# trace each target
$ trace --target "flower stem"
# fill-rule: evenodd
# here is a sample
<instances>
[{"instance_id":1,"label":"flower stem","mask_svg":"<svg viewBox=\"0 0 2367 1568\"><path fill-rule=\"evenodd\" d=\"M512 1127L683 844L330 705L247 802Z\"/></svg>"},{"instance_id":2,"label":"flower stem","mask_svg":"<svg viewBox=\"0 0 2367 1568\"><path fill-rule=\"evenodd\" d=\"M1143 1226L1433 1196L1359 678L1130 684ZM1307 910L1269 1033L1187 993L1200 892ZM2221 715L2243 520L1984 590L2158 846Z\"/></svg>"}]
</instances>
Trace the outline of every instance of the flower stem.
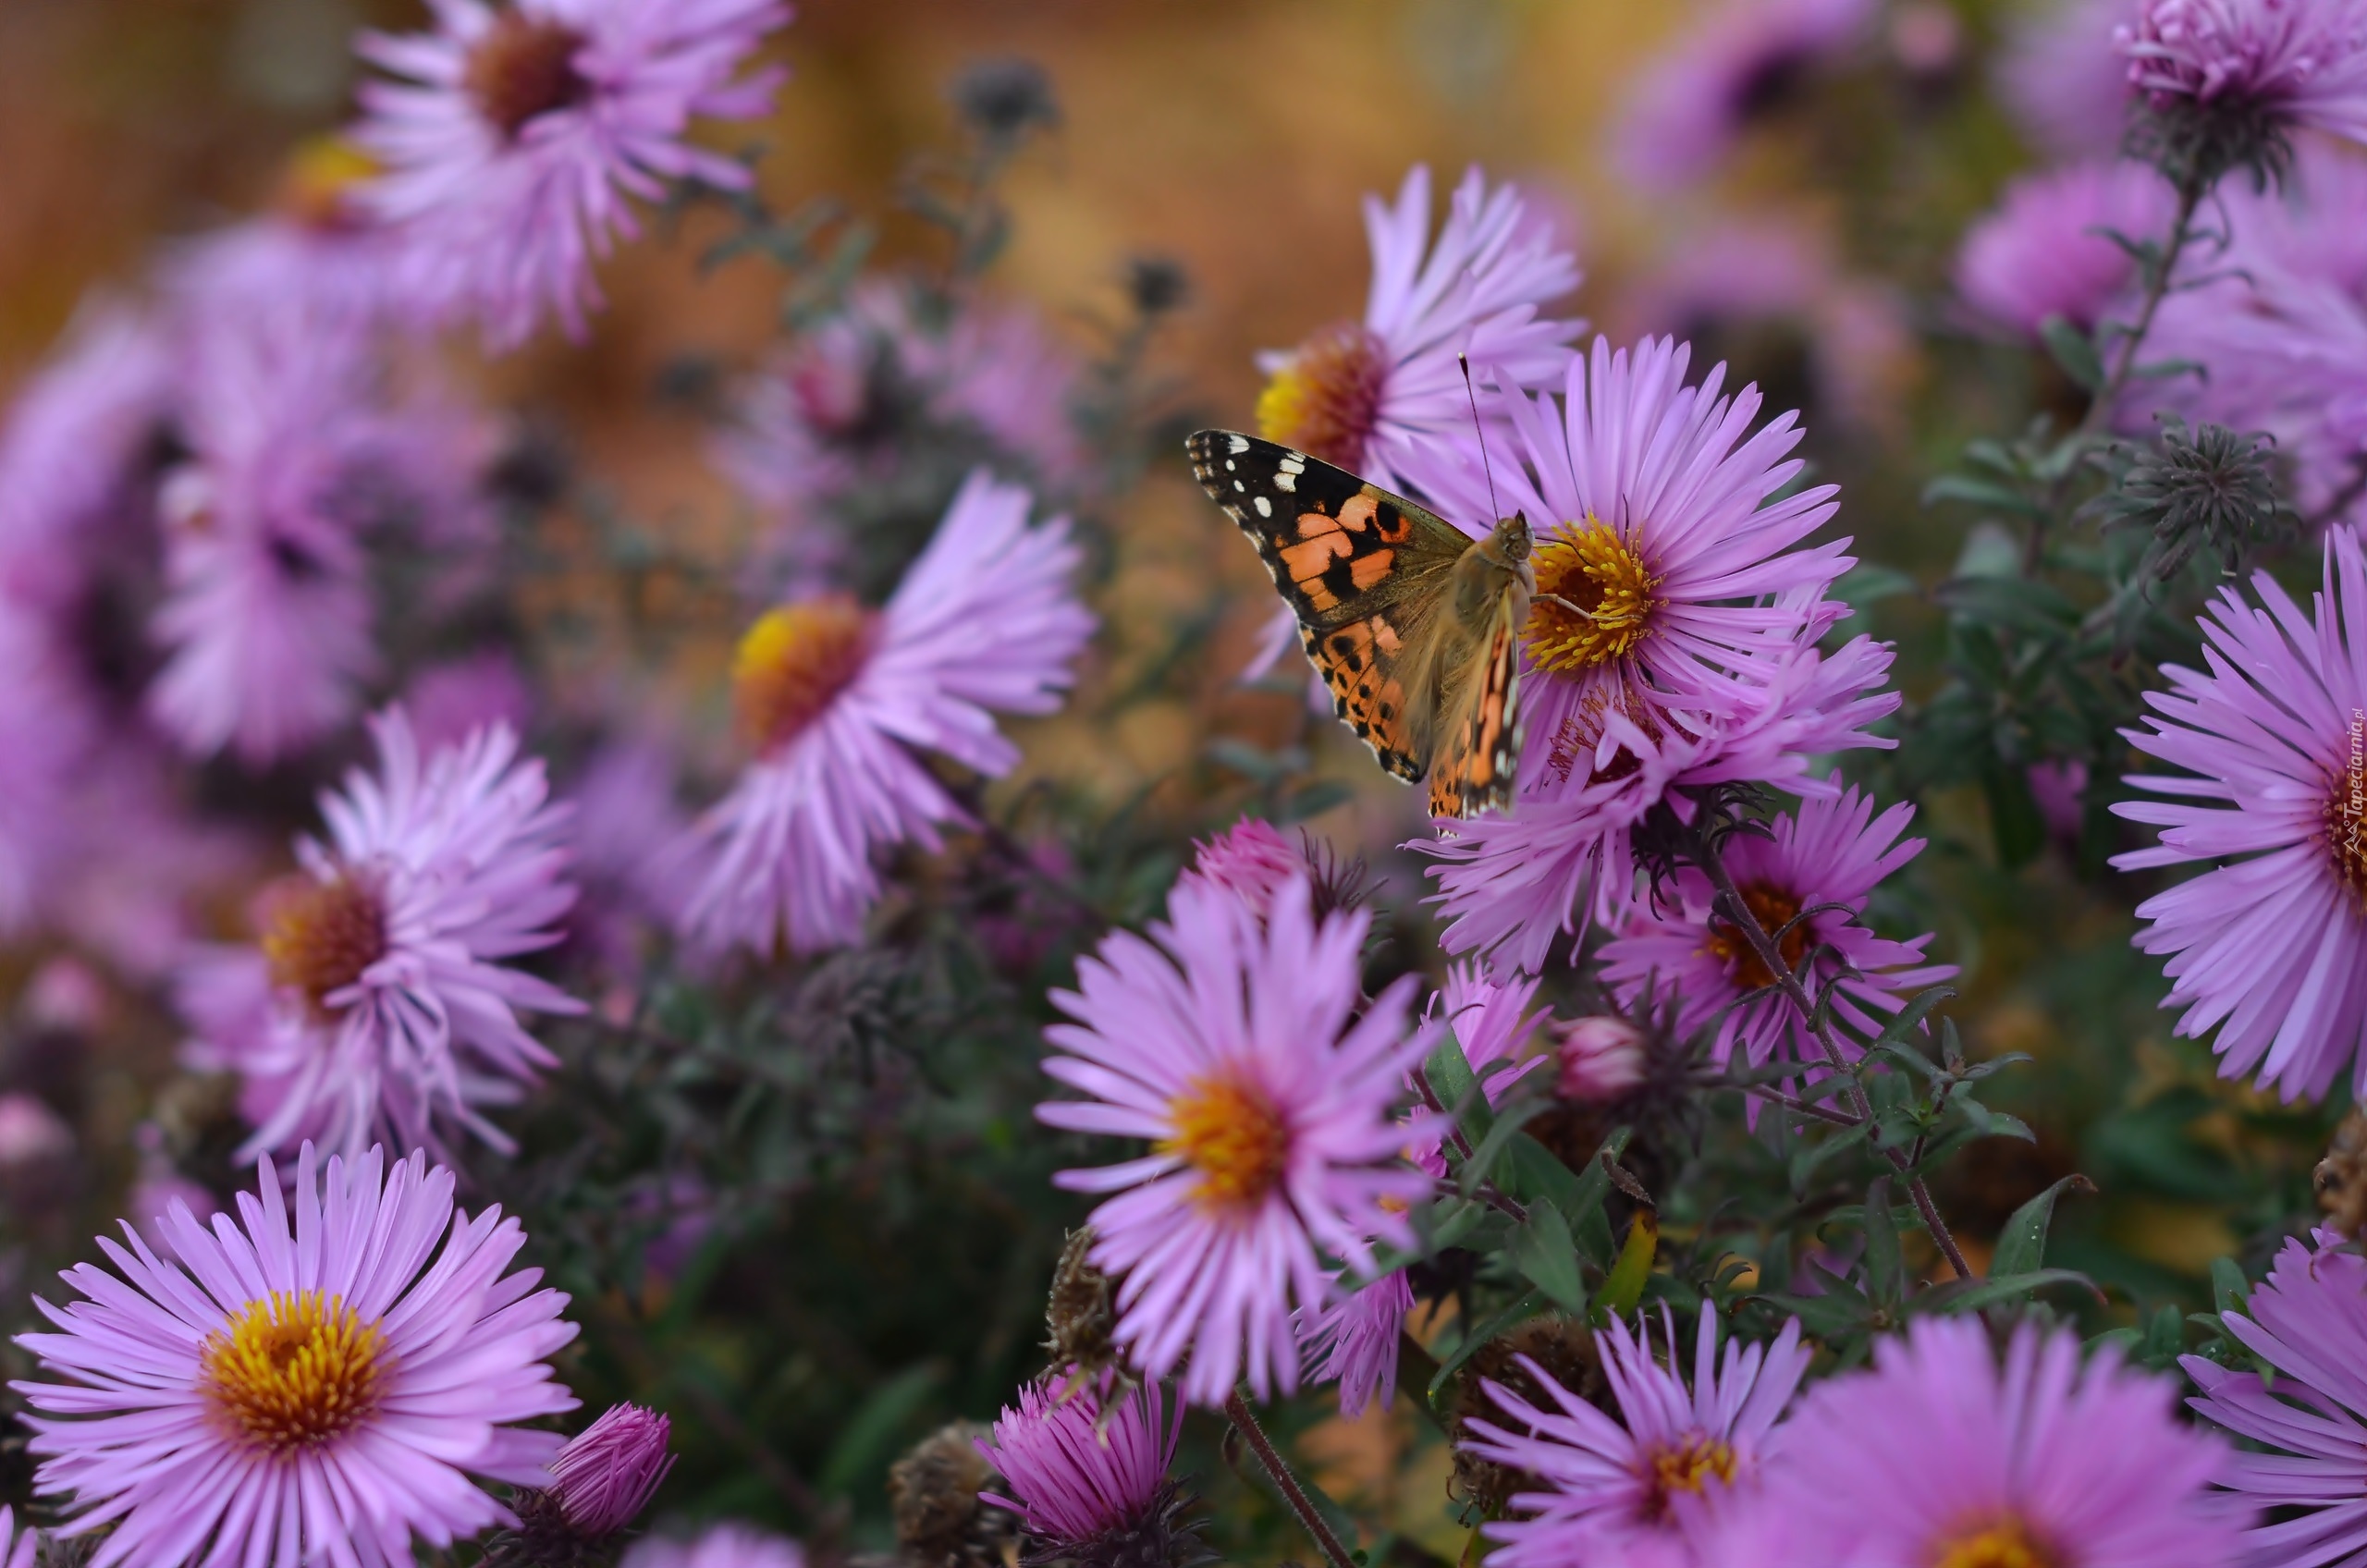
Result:
<instances>
[{"instance_id":1,"label":"flower stem","mask_svg":"<svg viewBox=\"0 0 2367 1568\"><path fill-rule=\"evenodd\" d=\"M1821 1017L1805 986L1744 899L1717 849L1697 826L1683 834L1688 858L1711 879L1726 919L1742 936L1811 1031L1833 1071L1848 1076L1849 1107L1860 1123L1873 1121L1872 1107L1833 1032L1830 1022ZM1925 1227L1958 1278L1968 1280L1976 1277L1937 1209L1920 1175L1909 1174L1913 1160L1896 1149L1879 1151L1904 1178Z\"/></svg>"},{"instance_id":2,"label":"flower stem","mask_svg":"<svg viewBox=\"0 0 2367 1568\"><path fill-rule=\"evenodd\" d=\"M1256 1453L1285 1501L1334 1568L1359 1568L1349 1550L1318 1510L1298 1479L1274 1446L1238 1390L1229 1393L1223 1407L1226 1415Z\"/></svg>"}]
</instances>

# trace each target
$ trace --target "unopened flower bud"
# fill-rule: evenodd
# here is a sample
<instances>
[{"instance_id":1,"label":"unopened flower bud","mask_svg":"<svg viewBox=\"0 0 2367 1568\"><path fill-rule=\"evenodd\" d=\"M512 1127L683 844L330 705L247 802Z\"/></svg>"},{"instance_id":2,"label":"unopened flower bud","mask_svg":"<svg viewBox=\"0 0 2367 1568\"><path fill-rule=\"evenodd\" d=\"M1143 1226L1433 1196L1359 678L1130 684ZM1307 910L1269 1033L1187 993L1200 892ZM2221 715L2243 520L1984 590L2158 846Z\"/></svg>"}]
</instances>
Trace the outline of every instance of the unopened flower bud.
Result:
<instances>
[{"instance_id":1,"label":"unopened flower bud","mask_svg":"<svg viewBox=\"0 0 2367 1568\"><path fill-rule=\"evenodd\" d=\"M675 1463L668 1449L671 1425L667 1415L629 1403L613 1406L565 1446L551 1466L553 1494L569 1526L585 1537L601 1538L626 1528L638 1516Z\"/></svg>"},{"instance_id":2,"label":"unopened flower bud","mask_svg":"<svg viewBox=\"0 0 2367 1568\"><path fill-rule=\"evenodd\" d=\"M1550 1047L1555 1064L1554 1094L1564 1100L1600 1103L1620 1099L1638 1088L1645 1079L1645 1033L1629 1019L1613 1014L1549 1023L1540 1038Z\"/></svg>"}]
</instances>

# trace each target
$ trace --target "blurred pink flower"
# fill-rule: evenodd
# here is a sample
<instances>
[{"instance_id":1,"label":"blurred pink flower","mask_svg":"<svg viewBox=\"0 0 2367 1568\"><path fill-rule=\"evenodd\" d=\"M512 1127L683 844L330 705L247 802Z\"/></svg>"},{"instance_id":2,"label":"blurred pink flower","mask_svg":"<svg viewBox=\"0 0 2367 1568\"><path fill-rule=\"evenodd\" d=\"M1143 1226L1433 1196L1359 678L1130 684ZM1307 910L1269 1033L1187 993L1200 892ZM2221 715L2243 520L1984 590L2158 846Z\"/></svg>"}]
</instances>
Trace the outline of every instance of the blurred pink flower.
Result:
<instances>
[{"instance_id":1,"label":"blurred pink flower","mask_svg":"<svg viewBox=\"0 0 2367 1568\"><path fill-rule=\"evenodd\" d=\"M2061 317L2081 331L2091 331L2128 298L2136 279L2135 261L2106 231L2140 243L2165 239L2177 204L2174 190L2152 166L2131 159L2072 165L2018 178L2007 186L1998 207L1968 229L1955 266L1956 289L1968 305L1987 321L2034 340L2048 317Z\"/></svg>"},{"instance_id":2,"label":"blurred pink flower","mask_svg":"<svg viewBox=\"0 0 2367 1568\"><path fill-rule=\"evenodd\" d=\"M1392 1406L1404 1321L1415 1302L1406 1271L1398 1268L1369 1283L1360 1284L1345 1274L1334 1279L1334 1298L1316 1311L1301 1307L1294 1318L1308 1380L1317 1385L1338 1384L1340 1415L1353 1421L1377 1399L1384 1411Z\"/></svg>"},{"instance_id":3,"label":"blurred pink flower","mask_svg":"<svg viewBox=\"0 0 2367 1568\"><path fill-rule=\"evenodd\" d=\"M1673 43L1645 66L1613 126L1610 165L1640 191L1653 192L1702 178L1718 168L1750 122L1802 88L1805 77L1871 40L1878 7L1875 0L1719 0L1699 9Z\"/></svg>"},{"instance_id":4,"label":"blurred pink flower","mask_svg":"<svg viewBox=\"0 0 2367 1568\"><path fill-rule=\"evenodd\" d=\"M964 815L916 753L930 750L990 778L1010 770L1018 750L996 729L993 713L1049 714L1073 679L1071 665L1095 626L1070 582L1079 557L1065 517L1029 526L1029 492L996 483L984 470L973 473L884 609L871 612L840 595L784 606L763 616L742 642L733 679L743 729L759 752L729 794L706 814L698 829L705 864L681 925L702 947L808 951L852 941L881 888L874 851L907 840L935 849L938 826Z\"/></svg>"},{"instance_id":5,"label":"blurred pink flower","mask_svg":"<svg viewBox=\"0 0 2367 1568\"><path fill-rule=\"evenodd\" d=\"M518 1012L581 1013L583 1004L505 961L552 945L575 892L563 875L565 807L549 804L541 762L518 759L515 735L500 726L423 758L401 708L372 720L380 765L376 778L356 771L321 804L330 841L298 840L299 872L265 891L257 947L213 950L191 961L180 981L178 1004L195 1032L184 1053L193 1067L239 1072L246 1081L245 1109L257 1125L240 1158L313 1142L356 1155L386 1130L407 1145L436 1147L454 1125L505 1151L512 1145L482 1109L510 1102L557 1059L522 1029Z\"/></svg>"},{"instance_id":6,"label":"blurred pink flower","mask_svg":"<svg viewBox=\"0 0 2367 1568\"><path fill-rule=\"evenodd\" d=\"M358 196L426 261L421 281L434 298L478 320L493 348L516 348L552 312L572 337L583 337L587 312L600 302L593 266L618 237L639 234L630 199L660 200L673 182L691 178L735 191L750 186L747 167L685 139L693 117L752 120L768 113L780 69L740 73L767 33L789 22L791 8L780 0L515 0L497 10L479 0L435 0L435 30L401 36L364 33L359 52L387 74L360 88L363 116L349 134L384 170Z\"/></svg>"},{"instance_id":7,"label":"blurred pink flower","mask_svg":"<svg viewBox=\"0 0 2367 1568\"><path fill-rule=\"evenodd\" d=\"M2054 0L2054 4L2019 13L2008 22L2005 46L1998 55L1994 76L1998 94L2037 149L2065 160L2109 158L2117 153L2128 124L2131 98L2127 62L2116 48L2116 30L2135 21L2140 0Z\"/></svg>"},{"instance_id":8,"label":"blurred pink flower","mask_svg":"<svg viewBox=\"0 0 2367 1568\"><path fill-rule=\"evenodd\" d=\"M402 699L419 745L428 753L463 741L479 729L500 724L521 734L530 728L534 699L522 672L509 653L489 650L424 667L412 675Z\"/></svg>"},{"instance_id":9,"label":"blurred pink flower","mask_svg":"<svg viewBox=\"0 0 2367 1568\"><path fill-rule=\"evenodd\" d=\"M1647 1072L1645 1032L1630 1019L1613 1013L1551 1023L1546 1033L1555 1073L1552 1092L1563 1100L1604 1103L1619 1100L1641 1085Z\"/></svg>"},{"instance_id":10,"label":"blurred pink flower","mask_svg":"<svg viewBox=\"0 0 2367 1568\"><path fill-rule=\"evenodd\" d=\"M568 921L569 937L614 973L631 974L646 934L673 925L692 891L696 875L688 817L677 797L677 761L672 752L651 740L613 741L590 755L566 797L574 806L572 871L582 894Z\"/></svg>"},{"instance_id":11,"label":"blurred pink flower","mask_svg":"<svg viewBox=\"0 0 2367 1568\"><path fill-rule=\"evenodd\" d=\"M2161 109L2187 102L2232 104L2278 123L2309 127L2367 142L2367 5L2361 0L2139 0L2135 18L2116 30L2115 42L2128 62L2128 80Z\"/></svg>"},{"instance_id":12,"label":"blurred pink flower","mask_svg":"<svg viewBox=\"0 0 2367 1568\"><path fill-rule=\"evenodd\" d=\"M634 1542L622 1557L620 1568L805 1568L806 1557L798 1542L735 1522L709 1526L704 1533L685 1542L654 1536Z\"/></svg>"},{"instance_id":13,"label":"blurred pink flower","mask_svg":"<svg viewBox=\"0 0 2367 1568\"><path fill-rule=\"evenodd\" d=\"M1262 916L1269 911L1275 893L1294 879L1307 878L1311 870L1301 849L1269 822L1260 818L1245 817L1208 840L1195 840L1194 861L1178 880L1199 882L1230 891Z\"/></svg>"},{"instance_id":14,"label":"blurred pink flower","mask_svg":"<svg viewBox=\"0 0 2367 1568\"><path fill-rule=\"evenodd\" d=\"M178 1568L196 1562L342 1562L374 1568L412 1562L416 1538L439 1549L515 1518L471 1478L538 1486L560 1439L520 1425L574 1407L546 1359L575 1336L558 1292L533 1289L540 1271L508 1272L526 1236L497 1206L472 1219L454 1208L454 1176L416 1154L386 1170L381 1153L321 1165L305 1145L288 1192L267 1159L233 1220L206 1229L184 1207L166 1219L175 1266L127 1224L122 1243L97 1243L120 1276L83 1263L63 1276L84 1297L61 1308L35 1300L55 1331L21 1334L17 1342L69 1382L14 1382L31 1405L37 1486L78 1515L61 1533L75 1537L106 1525L91 1560L94 1567Z\"/></svg>"}]
</instances>

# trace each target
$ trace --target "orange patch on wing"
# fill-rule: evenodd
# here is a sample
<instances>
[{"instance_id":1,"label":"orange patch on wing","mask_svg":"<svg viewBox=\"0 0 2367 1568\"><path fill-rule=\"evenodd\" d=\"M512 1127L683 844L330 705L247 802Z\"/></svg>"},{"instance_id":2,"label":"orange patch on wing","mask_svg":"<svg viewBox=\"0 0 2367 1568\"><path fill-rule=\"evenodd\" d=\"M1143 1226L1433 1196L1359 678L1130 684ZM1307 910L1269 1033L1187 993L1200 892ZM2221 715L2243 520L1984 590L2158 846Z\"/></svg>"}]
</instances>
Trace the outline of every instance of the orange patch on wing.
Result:
<instances>
[{"instance_id":1,"label":"orange patch on wing","mask_svg":"<svg viewBox=\"0 0 2367 1568\"><path fill-rule=\"evenodd\" d=\"M1353 546L1343 534L1334 532L1282 547L1279 553L1293 580L1305 588L1318 580L1332 561L1351 555Z\"/></svg>"},{"instance_id":2,"label":"orange patch on wing","mask_svg":"<svg viewBox=\"0 0 2367 1568\"><path fill-rule=\"evenodd\" d=\"M1339 526L1350 532L1362 533L1374 517L1379 506L1377 498L1368 491L1354 496L1342 505L1337 520Z\"/></svg>"},{"instance_id":3,"label":"orange patch on wing","mask_svg":"<svg viewBox=\"0 0 2367 1568\"><path fill-rule=\"evenodd\" d=\"M1387 578L1392 572L1395 557L1394 550L1381 550L1355 558L1350 569L1352 582L1358 591L1369 590Z\"/></svg>"},{"instance_id":4,"label":"orange patch on wing","mask_svg":"<svg viewBox=\"0 0 2367 1568\"><path fill-rule=\"evenodd\" d=\"M1339 533L1342 530L1339 521L1318 510L1308 510L1297 516L1297 533L1301 539L1312 539L1325 534Z\"/></svg>"}]
</instances>

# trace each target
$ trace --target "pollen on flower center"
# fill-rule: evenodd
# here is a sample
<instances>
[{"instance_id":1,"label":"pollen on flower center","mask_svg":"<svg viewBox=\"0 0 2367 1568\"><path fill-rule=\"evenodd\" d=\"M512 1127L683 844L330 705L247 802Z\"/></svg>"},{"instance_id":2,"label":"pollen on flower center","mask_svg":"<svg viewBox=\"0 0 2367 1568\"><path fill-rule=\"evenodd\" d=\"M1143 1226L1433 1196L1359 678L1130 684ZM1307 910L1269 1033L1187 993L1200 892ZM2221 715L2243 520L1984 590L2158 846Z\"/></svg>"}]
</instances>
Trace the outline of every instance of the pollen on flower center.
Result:
<instances>
[{"instance_id":1,"label":"pollen on flower center","mask_svg":"<svg viewBox=\"0 0 2367 1568\"><path fill-rule=\"evenodd\" d=\"M2367 711L2353 710L2348 729L2343 766L2334 776L2324 810L2327 847L2336 876L2348 886L2356 900L2367 904Z\"/></svg>"},{"instance_id":2,"label":"pollen on flower center","mask_svg":"<svg viewBox=\"0 0 2367 1568\"><path fill-rule=\"evenodd\" d=\"M1929 1568L2058 1568L2055 1557L2034 1540L2019 1520L2009 1518L1983 1525L1968 1532L1953 1533L1936 1543Z\"/></svg>"},{"instance_id":3,"label":"pollen on flower center","mask_svg":"<svg viewBox=\"0 0 2367 1568\"><path fill-rule=\"evenodd\" d=\"M1679 1491L1701 1495L1712 1475L1722 1483L1731 1483L1736 1471L1737 1458L1730 1444L1697 1432L1677 1446L1654 1448L1649 1455L1647 1513L1655 1519L1666 1515L1672 1495Z\"/></svg>"},{"instance_id":4,"label":"pollen on flower center","mask_svg":"<svg viewBox=\"0 0 2367 1568\"><path fill-rule=\"evenodd\" d=\"M733 666L734 698L742 731L761 752L787 743L812 723L859 673L869 652L876 616L841 594L776 607L759 619L742 640Z\"/></svg>"},{"instance_id":5,"label":"pollen on flower center","mask_svg":"<svg viewBox=\"0 0 2367 1568\"><path fill-rule=\"evenodd\" d=\"M1523 635L1532 660L1539 669L1564 672L1583 671L1625 656L1651 630L1651 617L1662 602L1654 594L1660 581L1615 529L1588 516L1584 524L1564 523L1537 548L1533 559L1538 592ZM1548 594L1566 602L1551 603Z\"/></svg>"},{"instance_id":6,"label":"pollen on flower center","mask_svg":"<svg viewBox=\"0 0 2367 1568\"><path fill-rule=\"evenodd\" d=\"M1359 324L1343 323L1318 331L1298 347L1260 393L1255 411L1262 436L1354 472L1362 466L1366 444L1375 427L1389 367L1381 342Z\"/></svg>"},{"instance_id":7,"label":"pollen on flower center","mask_svg":"<svg viewBox=\"0 0 2367 1568\"><path fill-rule=\"evenodd\" d=\"M1751 882L1739 887L1743 901L1762 931L1776 938L1777 950L1788 967L1797 973L1806 957L1810 940L1809 923L1804 922L1784 930L1798 914L1802 906L1797 897L1764 882ZM1733 924L1721 920L1711 922L1705 951L1728 966L1736 984L1748 992L1773 984L1775 977L1744 933Z\"/></svg>"},{"instance_id":8,"label":"pollen on flower center","mask_svg":"<svg viewBox=\"0 0 2367 1568\"><path fill-rule=\"evenodd\" d=\"M367 1323L338 1296L306 1291L274 1293L249 1303L227 1327L209 1336L202 1350L201 1380L224 1425L255 1446L278 1455L330 1441L376 1410L388 1365L384 1336L376 1323Z\"/></svg>"},{"instance_id":9,"label":"pollen on flower center","mask_svg":"<svg viewBox=\"0 0 2367 1568\"><path fill-rule=\"evenodd\" d=\"M585 39L573 28L505 9L471 48L462 70L461 85L481 114L507 138L515 138L528 122L543 114L570 106L582 100L589 87L573 62Z\"/></svg>"},{"instance_id":10,"label":"pollen on flower center","mask_svg":"<svg viewBox=\"0 0 2367 1568\"><path fill-rule=\"evenodd\" d=\"M387 943L386 913L382 894L369 879L346 872L327 883L302 875L283 879L264 894L261 947L274 985L301 993L316 1014L326 1014L331 996L359 982L365 972L385 954Z\"/></svg>"},{"instance_id":11,"label":"pollen on flower center","mask_svg":"<svg viewBox=\"0 0 2367 1568\"><path fill-rule=\"evenodd\" d=\"M1175 1133L1157 1145L1159 1152L1179 1154L1201 1174L1195 1196L1206 1207L1251 1206L1262 1198L1282 1180L1290 1149L1290 1129L1269 1099L1258 1089L1228 1079L1196 1078L1170 1108Z\"/></svg>"}]
</instances>

